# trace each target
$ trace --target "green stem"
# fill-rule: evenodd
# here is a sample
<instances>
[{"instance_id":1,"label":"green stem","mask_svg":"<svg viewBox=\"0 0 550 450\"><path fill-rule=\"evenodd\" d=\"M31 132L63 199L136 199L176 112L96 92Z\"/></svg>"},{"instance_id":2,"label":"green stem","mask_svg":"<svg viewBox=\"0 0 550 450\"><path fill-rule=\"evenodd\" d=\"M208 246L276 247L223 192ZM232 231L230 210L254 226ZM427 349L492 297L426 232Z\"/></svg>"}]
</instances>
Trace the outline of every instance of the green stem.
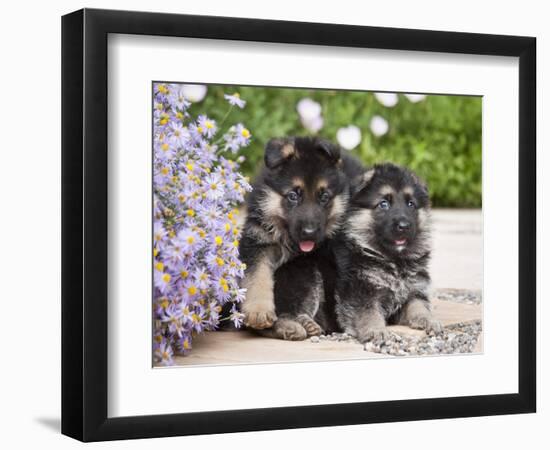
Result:
<instances>
[{"instance_id":1,"label":"green stem","mask_svg":"<svg viewBox=\"0 0 550 450\"><path fill-rule=\"evenodd\" d=\"M218 128L221 129L232 111L234 107L234 105L230 105L229 109L223 118Z\"/></svg>"}]
</instances>

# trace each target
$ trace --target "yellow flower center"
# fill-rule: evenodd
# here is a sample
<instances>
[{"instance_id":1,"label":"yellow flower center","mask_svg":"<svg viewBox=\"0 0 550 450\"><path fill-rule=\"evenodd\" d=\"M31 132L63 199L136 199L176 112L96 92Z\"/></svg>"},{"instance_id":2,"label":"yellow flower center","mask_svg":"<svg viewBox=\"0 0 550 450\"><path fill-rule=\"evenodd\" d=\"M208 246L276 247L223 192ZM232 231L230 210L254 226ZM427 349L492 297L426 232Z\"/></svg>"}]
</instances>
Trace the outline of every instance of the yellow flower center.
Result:
<instances>
[{"instance_id":1,"label":"yellow flower center","mask_svg":"<svg viewBox=\"0 0 550 450\"><path fill-rule=\"evenodd\" d=\"M197 126L197 131L202 134L204 130L203 129L203 128L199 126L198 128Z\"/></svg>"},{"instance_id":2,"label":"yellow flower center","mask_svg":"<svg viewBox=\"0 0 550 450\"><path fill-rule=\"evenodd\" d=\"M188 209L187 212L186 212L189 217L194 217L195 215L195 211L192 209Z\"/></svg>"},{"instance_id":3,"label":"yellow flower center","mask_svg":"<svg viewBox=\"0 0 550 450\"><path fill-rule=\"evenodd\" d=\"M246 138L250 137L250 133L248 129L244 128L243 129L241 132L241 135L245 138Z\"/></svg>"},{"instance_id":4,"label":"yellow flower center","mask_svg":"<svg viewBox=\"0 0 550 450\"><path fill-rule=\"evenodd\" d=\"M205 124L205 125L207 129L211 129L214 128L214 124L210 121L206 121Z\"/></svg>"},{"instance_id":5,"label":"yellow flower center","mask_svg":"<svg viewBox=\"0 0 550 450\"><path fill-rule=\"evenodd\" d=\"M190 244L192 244L196 241L195 240L194 236L190 236L187 238L187 242Z\"/></svg>"},{"instance_id":6,"label":"yellow flower center","mask_svg":"<svg viewBox=\"0 0 550 450\"><path fill-rule=\"evenodd\" d=\"M219 266L223 266L225 263L223 259L219 257L216 257L216 262L218 265Z\"/></svg>"},{"instance_id":7,"label":"yellow flower center","mask_svg":"<svg viewBox=\"0 0 550 450\"><path fill-rule=\"evenodd\" d=\"M164 269L164 264L160 261L155 264L156 271L157 270L162 272Z\"/></svg>"},{"instance_id":8,"label":"yellow flower center","mask_svg":"<svg viewBox=\"0 0 550 450\"><path fill-rule=\"evenodd\" d=\"M169 171L169 168L165 167L164 166L161 170L161 173L164 175L168 175Z\"/></svg>"},{"instance_id":9,"label":"yellow flower center","mask_svg":"<svg viewBox=\"0 0 550 450\"><path fill-rule=\"evenodd\" d=\"M180 276L184 279L186 279L188 277L189 273L187 271L183 270L180 272Z\"/></svg>"},{"instance_id":10,"label":"yellow flower center","mask_svg":"<svg viewBox=\"0 0 550 450\"><path fill-rule=\"evenodd\" d=\"M218 244L218 246L222 245L223 241L222 237L218 236L215 236L214 240L217 246Z\"/></svg>"},{"instance_id":11,"label":"yellow flower center","mask_svg":"<svg viewBox=\"0 0 550 450\"><path fill-rule=\"evenodd\" d=\"M212 190L216 190L218 186L217 183L212 183L210 187Z\"/></svg>"},{"instance_id":12,"label":"yellow flower center","mask_svg":"<svg viewBox=\"0 0 550 450\"><path fill-rule=\"evenodd\" d=\"M193 285L188 288L188 293L191 295L195 295L197 292L197 288Z\"/></svg>"},{"instance_id":13,"label":"yellow flower center","mask_svg":"<svg viewBox=\"0 0 550 450\"><path fill-rule=\"evenodd\" d=\"M165 143L164 142L161 146L161 148L164 152L165 151L169 150L169 144Z\"/></svg>"},{"instance_id":14,"label":"yellow flower center","mask_svg":"<svg viewBox=\"0 0 550 450\"><path fill-rule=\"evenodd\" d=\"M192 172L194 169L194 165L192 163L188 163L187 165L186 163L186 168L190 171Z\"/></svg>"},{"instance_id":15,"label":"yellow flower center","mask_svg":"<svg viewBox=\"0 0 550 450\"><path fill-rule=\"evenodd\" d=\"M166 273L164 275L163 273L162 280L166 283L170 282L171 278L170 274Z\"/></svg>"}]
</instances>

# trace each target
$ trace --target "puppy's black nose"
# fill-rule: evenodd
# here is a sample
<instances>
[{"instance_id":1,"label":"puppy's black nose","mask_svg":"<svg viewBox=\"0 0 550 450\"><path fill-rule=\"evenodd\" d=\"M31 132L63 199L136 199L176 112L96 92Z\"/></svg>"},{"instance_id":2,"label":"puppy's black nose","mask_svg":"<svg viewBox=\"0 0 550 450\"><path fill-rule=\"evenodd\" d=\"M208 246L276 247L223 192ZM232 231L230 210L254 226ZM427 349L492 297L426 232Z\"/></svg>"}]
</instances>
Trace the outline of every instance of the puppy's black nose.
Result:
<instances>
[{"instance_id":1,"label":"puppy's black nose","mask_svg":"<svg viewBox=\"0 0 550 450\"><path fill-rule=\"evenodd\" d=\"M396 226L397 231L402 232L407 231L411 228L411 224L409 221L402 219L398 220L395 226Z\"/></svg>"}]
</instances>

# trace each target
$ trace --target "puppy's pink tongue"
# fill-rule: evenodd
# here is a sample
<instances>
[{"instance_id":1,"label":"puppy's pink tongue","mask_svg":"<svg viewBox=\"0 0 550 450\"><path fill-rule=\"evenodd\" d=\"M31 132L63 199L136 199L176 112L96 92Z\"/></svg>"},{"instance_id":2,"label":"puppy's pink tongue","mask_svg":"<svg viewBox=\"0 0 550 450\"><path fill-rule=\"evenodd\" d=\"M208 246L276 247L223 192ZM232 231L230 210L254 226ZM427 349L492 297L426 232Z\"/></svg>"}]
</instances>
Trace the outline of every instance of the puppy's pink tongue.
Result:
<instances>
[{"instance_id":1,"label":"puppy's pink tongue","mask_svg":"<svg viewBox=\"0 0 550 450\"><path fill-rule=\"evenodd\" d=\"M303 252L309 252L313 250L315 246L315 242L313 241L301 241L299 244L300 250Z\"/></svg>"}]
</instances>

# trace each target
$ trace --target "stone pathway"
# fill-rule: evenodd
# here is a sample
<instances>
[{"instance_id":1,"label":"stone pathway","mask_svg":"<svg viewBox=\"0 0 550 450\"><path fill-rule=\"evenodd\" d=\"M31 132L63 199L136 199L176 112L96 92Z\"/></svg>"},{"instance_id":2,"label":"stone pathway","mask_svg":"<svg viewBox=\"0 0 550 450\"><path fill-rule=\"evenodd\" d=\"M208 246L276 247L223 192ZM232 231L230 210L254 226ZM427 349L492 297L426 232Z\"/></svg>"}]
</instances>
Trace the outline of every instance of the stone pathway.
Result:
<instances>
[{"instance_id":1,"label":"stone pathway","mask_svg":"<svg viewBox=\"0 0 550 450\"><path fill-rule=\"evenodd\" d=\"M208 332L193 339L193 350L188 356L175 358L175 366L211 365L317 361L375 358L423 354L435 354L459 352L463 349L476 353L483 351L482 318L483 307L482 302L482 216L480 210L436 210L433 214L433 230L434 249L431 267L434 288L433 307L434 316L445 326L445 332L440 336L426 336L425 332L402 326L389 327L401 337L387 345L369 345L366 351L361 344L352 339L335 336L297 342L291 342L261 337L249 331Z\"/></svg>"}]
</instances>

